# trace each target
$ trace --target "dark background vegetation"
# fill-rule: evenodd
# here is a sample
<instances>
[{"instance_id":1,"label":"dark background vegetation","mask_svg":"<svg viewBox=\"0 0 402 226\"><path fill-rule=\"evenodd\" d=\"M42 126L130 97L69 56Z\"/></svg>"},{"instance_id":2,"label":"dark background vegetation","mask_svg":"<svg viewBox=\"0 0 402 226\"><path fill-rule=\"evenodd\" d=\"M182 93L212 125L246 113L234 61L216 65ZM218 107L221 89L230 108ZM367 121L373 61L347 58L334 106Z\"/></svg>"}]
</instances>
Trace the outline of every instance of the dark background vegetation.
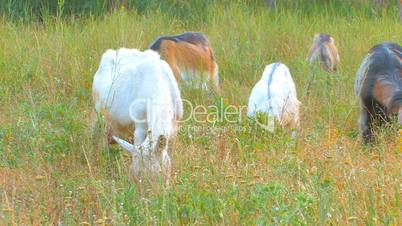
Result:
<instances>
[{"instance_id":1,"label":"dark background vegetation","mask_svg":"<svg viewBox=\"0 0 402 226\"><path fill-rule=\"evenodd\" d=\"M387 14L398 16L398 4L399 0L88 0L84 1L80 0L2 0L0 3L0 15L14 20L25 21L42 21L50 17L80 17L89 15L94 16L101 16L112 11L124 8L126 9L135 10L139 13L148 13L158 9L166 13L170 13L179 19L186 20L190 20L199 19L206 16L209 5L218 4L228 5L235 2L241 2L249 7L247 10L252 10L262 6L266 7L270 7L280 11L287 10L297 14L304 14L307 16L311 14L333 14L345 16L354 16L362 14L370 18L374 18L381 17Z\"/></svg>"}]
</instances>

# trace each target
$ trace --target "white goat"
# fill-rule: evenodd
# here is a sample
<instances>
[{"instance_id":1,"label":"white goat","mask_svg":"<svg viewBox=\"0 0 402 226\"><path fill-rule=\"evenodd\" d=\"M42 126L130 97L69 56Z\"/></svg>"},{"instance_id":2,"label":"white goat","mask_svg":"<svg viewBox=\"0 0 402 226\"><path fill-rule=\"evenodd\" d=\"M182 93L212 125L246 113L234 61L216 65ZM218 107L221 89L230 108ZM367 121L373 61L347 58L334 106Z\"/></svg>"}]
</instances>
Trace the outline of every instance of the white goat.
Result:
<instances>
[{"instance_id":1,"label":"white goat","mask_svg":"<svg viewBox=\"0 0 402 226\"><path fill-rule=\"evenodd\" d=\"M159 54L151 50L141 51L134 49L127 49L123 48L118 50L108 50L103 54L99 68L94 77L93 86L93 96L96 110L104 116L109 144L116 141L125 149L131 153L133 158L131 172L135 178L143 179L143 173L162 174L165 176L170 174L170 160L167 150L168 140L176 131L176 121L182 118L183 111L182 100L178 86L172 71L167 63L160 59ZM134 136L134 146L116 136L130 137ZM147 135L147 131L153 131Z\"/></svg>"},{"instance_id":2,"label":"white goat","mask_svg":"<svg viewBox=\"0 0 402 226\"><path fill-rule=\"evenodd\" d=\"M257 82L252 91L249 99L248 108L248 117L256 117L257 112L267 113L268 117L268 125L261 125L270 131L274 131L274 121L276 118L282 127L288 127L296 129L299 127L299 109L300 103L297 97L295 85L287 66L281 63L273 63L265 67L261 80Z\"/></svg>"}]
</instances>

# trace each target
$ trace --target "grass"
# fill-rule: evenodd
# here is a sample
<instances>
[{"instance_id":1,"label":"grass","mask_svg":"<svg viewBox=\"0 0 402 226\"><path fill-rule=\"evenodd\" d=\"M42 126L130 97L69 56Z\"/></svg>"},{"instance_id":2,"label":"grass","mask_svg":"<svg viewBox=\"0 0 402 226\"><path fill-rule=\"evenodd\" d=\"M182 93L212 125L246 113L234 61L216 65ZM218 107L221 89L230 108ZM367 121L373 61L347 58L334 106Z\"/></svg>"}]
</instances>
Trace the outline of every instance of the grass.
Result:
<instances>
[{"instance_id":1,"label":"grass","mask_svg":"<svg viewBox=\"0 0 402 226\"><path fill-rule=\"evenodd\" d=\"M65 19L49 16L41 23L12 22L6 17L0 19L0 143L0 224L32 225L45 224L85 225L102 224L108 225L225 224L325 225L338 224L397 225L401 223L401 144L397 126L378 129L378 144L365 149L359 138L357 126L358 102L353 93L354 75L363 57L372 45L385 41L401 42L402 26L394 14L376 17L356 11L344 12L339 15L330 11L304 14L284 9L273 13L263 7L247 8L245 3L233 3L226 5L215 3L209 6L201 19L184 21L160 8L142 13L121 11L101 17L91 16ZM240 123L215 122L200 124L190 121L183 124L171 150L174 176L171 187L161 192L141 193L128 179L129 156L117 147L107 148L101 135L93 137L92 126L96 118L91 97L92 80L103 52L109 48L127 47L144 49L158 35L179 33L188 30L201 31L207 35L215 48L222 84L223 105L246 105L252 88L261 75L265 65L279 60L288 65L295 81L299 98L302 103L301 130L297 139L293 141L286 130L271 134L257 127L243 115ZM306 65L306 59L313 35L317 32L328 32L335 38L341 55L341 64L337 73L329 74ZM212 96L192 90L183 90L183 96L194 103L208 105L221 105Z\"/></svg>"}]
</instances>

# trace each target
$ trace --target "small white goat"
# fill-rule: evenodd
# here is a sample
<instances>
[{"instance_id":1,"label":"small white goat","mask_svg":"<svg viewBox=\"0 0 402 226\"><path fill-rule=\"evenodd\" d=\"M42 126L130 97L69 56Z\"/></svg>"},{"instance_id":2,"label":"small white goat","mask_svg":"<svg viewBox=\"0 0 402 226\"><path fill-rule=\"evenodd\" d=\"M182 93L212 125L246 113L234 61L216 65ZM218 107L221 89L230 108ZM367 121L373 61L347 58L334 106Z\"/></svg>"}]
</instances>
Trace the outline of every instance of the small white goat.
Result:
<instances>
[{"instance_id":1,"label":"small white goat","mask_svg":"<svg viewBox=\"0 0 402 226\"><path fill-rule=\"evenodd\" d=\"M118 50L108 50L103 54L99 68L94 77L93 86L93 96L96 110L104 116L107 133L108 142L114 144L114 140L131 153L133 158L131 172L134 177L141 180L144 173L158 174L162 172L164 177L170 175L170 159L167 150L168 140L176 131L176 121L182 118L183 110L181 95L174 75L168 64L162 60L157 52L150 50L143 51L122 48ZM134 138L134 146L116 136Z\"/></svg>"},{"instance_id":2,"label":"small white goat","mask_svg":"<svg viewBox=\"0 0 402 226\"><path fill-rule=\"evenodd\" d=\"M249 99L248 108L248 117L256 117L257 112L265 113L269 116L268 125L263 127L270 131L274 131L274 119L278 120L282 127L288 127L296 129L299 127L299 110L300 102L297 98L295 85L287 66L281 63L273 63L265 67L261 80L257 82L252 91Z\"/></svg>"}]
</instances>

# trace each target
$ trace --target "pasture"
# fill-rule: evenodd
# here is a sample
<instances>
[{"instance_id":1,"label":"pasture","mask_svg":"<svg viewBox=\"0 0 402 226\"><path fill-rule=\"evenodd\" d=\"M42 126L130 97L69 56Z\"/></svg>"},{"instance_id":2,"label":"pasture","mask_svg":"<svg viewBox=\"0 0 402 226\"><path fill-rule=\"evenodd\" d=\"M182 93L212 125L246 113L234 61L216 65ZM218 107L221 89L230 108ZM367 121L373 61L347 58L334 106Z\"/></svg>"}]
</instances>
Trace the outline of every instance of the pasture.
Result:
<instances>
[{"instance_id":1,"label":"pasture","mask_svg":"<svg viewBox=\"0 0 402 226\"><path fill-rule=\"evenodd\" d=\"M248 3L234 1L229 4L214 3L204 8L194 8L191 14L179 9L177 14L159 9L143 12L120 10L110 15L62 18L49 16L39 22L14 21L3 15L0 23L0 225L47 225L51 224L76 225L212 225L345 225L398 225L402 223L401 209L402 177L401 134L397 124L377 130L378 143L369 147L363 145L358 132L359 102L353 91L355 74L364 56L373 45L386 41L402 43L402 26L395 10L384 15L370 14L357 8L338 8L334 5L323 8L306 7L308 12L299 12L294 8L271 11L262 5L250 7ZM217 117L207 121L192 118L183 122L170 150L173 171L171 186L162 192L140 191L127 178L131 157L116 145L109 148L104 138L104 131L93 124L100 119L95 113L91 95L93 76L97 70L102 53L109 49L122 47L144 49L159 35L176 34L185 31L200 31L206 34L214 47L221 83L221 98L198 90L182 89L182 97L192 104L206 106L207 112ZM270 133L246 117L246 106L252 88L261 77L264 66L279 60L288 66L295 82L298 96L301 103L300 130L296 139L292 139L287 130ZM306 60L314 33L326 32L334 37L341 59L337 73L326 73L318 67L309 67ZM228 106L242 110L232 114L224 121L220 116L232 110ZM185 104L184 116L191 113L190 104Z\"/></svg>"}]
</instances>

